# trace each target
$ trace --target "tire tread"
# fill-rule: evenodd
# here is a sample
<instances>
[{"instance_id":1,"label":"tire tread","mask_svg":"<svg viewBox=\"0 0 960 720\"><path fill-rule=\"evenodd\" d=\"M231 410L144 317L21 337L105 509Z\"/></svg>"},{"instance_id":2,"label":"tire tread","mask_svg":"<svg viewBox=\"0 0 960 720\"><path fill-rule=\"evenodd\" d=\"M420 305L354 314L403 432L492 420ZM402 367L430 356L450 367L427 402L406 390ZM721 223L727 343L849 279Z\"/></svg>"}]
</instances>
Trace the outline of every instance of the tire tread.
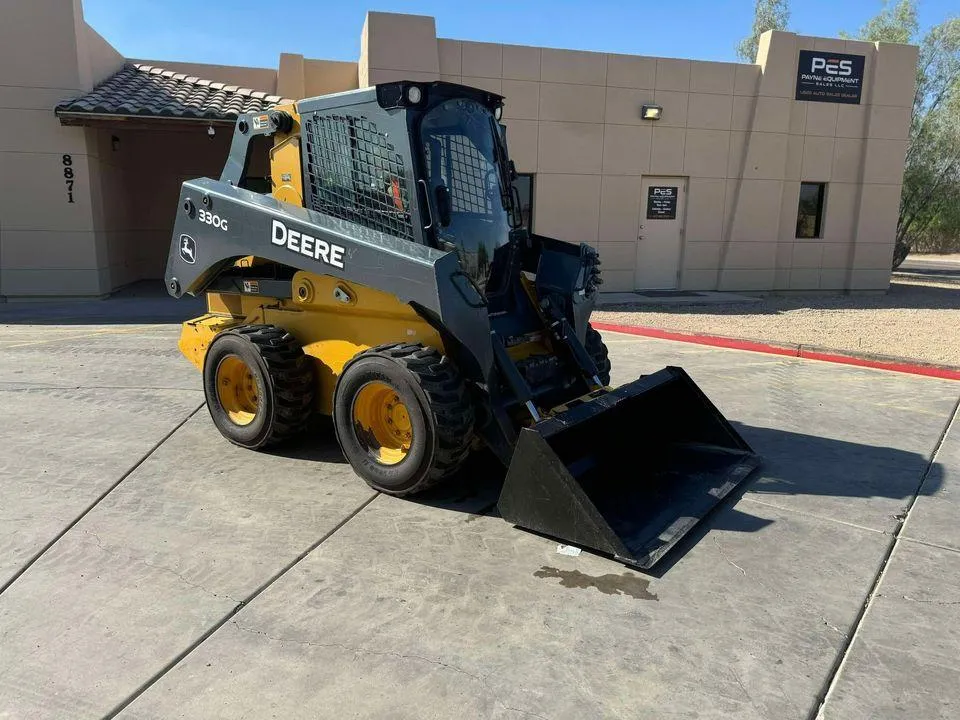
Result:
<instances>
[{"instance_id":1,"label":"tire tread","mask_svg":"<svg viewBox=\"0 0 960 720\"><path fill-rule=\"evenodd\" d=\"M607 386L610 382L610 374L612 366L609 357L608 350L599 332L588 323L586 333L584 347L597 367L599 379Z\"/></svg>"},{"instance_id":2,"label":"tire tread","mask_svg":"<svg viewBox=\"0 0 960 720\"><path fill-rule=\"evenodd\" d=\"M436 451L430 471L422 481L412 488L396 495L402 496L420 493L442 481L458 469L470 453L473 437L474 407L458 370L450 359L434 348L412 343L392 343L374 347L364 352L362 356L376 355L387 358L408 370L426 396L435 420L436 434Z\"/></svg>"},{"instance_id":3,"label":"tire tread","mask_svg":"<svg viewBox=\"0 0 960 720\"><path fill-rule=\"evenodd\" d=\"M264 324L239 326L227 331L243 338L252 344L266 365L274 391L274 418L270 433L258 447L269 447L280 443L302 432L313 410L314 390L313 371L310 359L305 355L299 342L287 331L276 326Z\"/></svg>"}]
</instances>

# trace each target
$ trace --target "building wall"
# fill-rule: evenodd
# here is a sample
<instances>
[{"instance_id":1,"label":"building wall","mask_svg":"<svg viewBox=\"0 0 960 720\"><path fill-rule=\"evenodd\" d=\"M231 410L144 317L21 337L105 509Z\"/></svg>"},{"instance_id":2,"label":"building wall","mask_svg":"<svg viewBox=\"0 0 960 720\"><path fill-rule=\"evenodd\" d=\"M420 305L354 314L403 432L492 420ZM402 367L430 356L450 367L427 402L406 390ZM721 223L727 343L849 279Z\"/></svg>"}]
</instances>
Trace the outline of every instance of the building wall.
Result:
<instances>
[{"instance_id":1,"label":"building wall","mask_svg":"<svg viewBox=\"0 0 960 720\"><path fill-rule=\"evenodd\" d=\"M916 47L807 37L781 31L764 34L756 64L720 63L436 39L434 18L370 12L363 29L360 80L370 84L400 79L452 81L483 88L506 96L504 114L511 154L520 172L536 173L534 227L538 233L596 245L604 258L605 290L633 290L640 210L640 183L644 176L688 177L679 287L688 290L882 290L888 286L917 57ZM793 100L799 51L805 49L866 55L863 95L859 106ZM822 237L808 240L795 238L800 181L828 183ZM664 107L658 122L640 120L640 107L648 102Z\"/></svg>"},{"instance_id":2,"label":"building wall","mask_svg":"<svg viewBox=\"0 0 960 720\"><path fill-rule=\"evenodd\" d=\"M302 55L284 53L280 55L279 70L278 94L285 98L299 99L355 89L359 87L358 80L358 63L310 59L305 59Z\"/></svg>"},{"instance_id":3,"label":"building wall","mask_svg":"<svg viewBox=\"0 0 960 720\"><path fill-rule=\"evenodd\" d=\"M230 131L221 127L212 139L203 125L151 130L100 129L62 126L52 110L59 101L85 93L121 68L125 59L84 22L80 0L34 0L4 9L4 22L0 24L0 283L0 301L6 298L39 298L57 296L100 296L136 280L162 278L181 182L189 178L219 174L229 149ZM274 93L277 83L277 70L218 66L159 61L160 66ZM71 203L66 180L73 179ZM68 166L73 178L64 177Z\"/></svg>"},{"instance_id":4,"label":"building wall","mask_svg":"<svg viewBox=\"0 0 960 720\"><path fill-rule=\"evenodd\" d=\"M0 238L0 296L99 295L111 288L109 255L104 232L100 186L100 151L95 130L61 126L52 109L60 100L81 94L119 67L123 59L84 23L79 0L32 0L28 3L9 3L4 6L0 34ZM73 202L69 201L64 155L70 155Z\"/></svg>"},{"instance_id":5,"label":"building wall","mask_svg":"<svg viewBox=\"0 0 960 720\"><path fill-rule=\"evenodd\" d=\"M770 290L881 290L887 287L915 78L916 47L806 37L777 32L764 34L756 64L715 63L438 39L433 17L368 12L361 34L361 56L356 64L281 55L278 70L151 61L158 65L296 98L341 91L383 81L444 79L485 88L507 96L504 115L512 155L520 172L536 173L534 228L540 233L598 246L605 260L605 290L633 290L642 179L654 175L689 179L679 283L685 289ZM0 42L0 297L99 296L136 279L161 276L179 184L185 178L220 173L229 138L223 129L211 140L203 128L152 131L106 130L61 126L52 109L59 101L85 93L120 67L125 59L84 22L80 0L33 0L5 8ZM793 99L798 52L804 48L866 55L865 80L861 105L798 102ZM828 182L822 237L805 241L794 237L800 181ZM639 119L641 104L663 105L663 118L655 123Z\"/></svg>"}]
</instances>

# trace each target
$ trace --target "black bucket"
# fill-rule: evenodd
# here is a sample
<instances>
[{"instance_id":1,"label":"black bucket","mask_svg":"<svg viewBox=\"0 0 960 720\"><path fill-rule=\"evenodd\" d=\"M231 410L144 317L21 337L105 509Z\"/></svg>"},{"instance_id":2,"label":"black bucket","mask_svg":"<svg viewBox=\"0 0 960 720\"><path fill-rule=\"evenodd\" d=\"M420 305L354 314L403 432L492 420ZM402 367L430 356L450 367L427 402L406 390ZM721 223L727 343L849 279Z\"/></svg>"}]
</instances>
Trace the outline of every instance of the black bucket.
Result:
<instances>
[{"instance_id":1,"label":"black bucket","mask_svg":"<svg viewBox=\"0 0 960 720\"><path fill-rule=\"evenodd\" d=\"M577 545L613 555L620 561L643 568L650 568L684 535L759 465L759 458L681 368L669 367L579 404L521 431L498 504L501 516L512 524Z\"/></svg>"}]
</instances>

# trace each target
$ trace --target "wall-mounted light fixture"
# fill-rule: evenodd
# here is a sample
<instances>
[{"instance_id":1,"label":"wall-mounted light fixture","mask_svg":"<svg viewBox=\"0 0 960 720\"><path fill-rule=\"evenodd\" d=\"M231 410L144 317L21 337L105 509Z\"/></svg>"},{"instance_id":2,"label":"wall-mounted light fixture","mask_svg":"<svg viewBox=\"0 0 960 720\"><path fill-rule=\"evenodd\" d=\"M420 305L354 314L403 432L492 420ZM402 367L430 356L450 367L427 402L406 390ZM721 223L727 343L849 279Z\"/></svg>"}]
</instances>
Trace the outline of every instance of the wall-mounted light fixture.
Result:
<instances>
[{"instance_id":1,"label":"wall-mounted light fixture","mask_svg":"<svg viewBox=\"0 0 960 720\"><path fill-rule=\"evenodd\" d=\"M111 135L111 146L113 152L119 151L120 147L120 138L115 135Z\"/></svg>"},{"instance_id":2,"label":"wall-mounted light fixture","mask_svg":"<svg viewBox=\"0 0 960 720\"><path fill-rule=\"evenodd\" d=\"M651 104L649 105L642 105L641 114L641 118L645 120L651 120L655 121L661 119L662 106Z\"/></svg>"},{"instance_id":3,"label":"wall-mounted light fixture","mask_svg":"<svg viewBox=\"0 0 960 720\"><path fill-rule=\"evenodd\" d=\"M211 124L207 129L207 133L209 137L214 137L216 133L215 129Z\"/></svg>"}]
</instances>

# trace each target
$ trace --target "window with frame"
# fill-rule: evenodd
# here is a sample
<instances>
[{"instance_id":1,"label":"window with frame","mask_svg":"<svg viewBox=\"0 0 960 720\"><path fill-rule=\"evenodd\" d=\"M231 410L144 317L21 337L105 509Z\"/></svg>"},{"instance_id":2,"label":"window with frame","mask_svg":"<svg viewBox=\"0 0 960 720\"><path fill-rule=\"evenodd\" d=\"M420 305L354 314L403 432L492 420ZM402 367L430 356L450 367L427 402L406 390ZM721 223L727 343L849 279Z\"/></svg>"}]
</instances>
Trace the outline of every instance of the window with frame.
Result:
<instances>
[{"instance_id":1,"label":"window with frame","mask_svg":"<svg viewBox=\"0 0 960 720\"><path fill-rule=\"evenodd\" d=\"M796 232L796 238L822 238L822 225L826 183L818 183L802 182L800 188Z\"/></svg>"},{"instance_id":2,"label":"window with frame","mask_svg":"<svg viewBox=\"0 0 960 720\"><path fill-rule=\"evenodd\" d=\"M535 177L535 174L524 173L518 174L513 183L518 192L520 199L520 207L523 221L523 225L530 233L534 232L532 227Z\"/></svg>"}]
</instances>

